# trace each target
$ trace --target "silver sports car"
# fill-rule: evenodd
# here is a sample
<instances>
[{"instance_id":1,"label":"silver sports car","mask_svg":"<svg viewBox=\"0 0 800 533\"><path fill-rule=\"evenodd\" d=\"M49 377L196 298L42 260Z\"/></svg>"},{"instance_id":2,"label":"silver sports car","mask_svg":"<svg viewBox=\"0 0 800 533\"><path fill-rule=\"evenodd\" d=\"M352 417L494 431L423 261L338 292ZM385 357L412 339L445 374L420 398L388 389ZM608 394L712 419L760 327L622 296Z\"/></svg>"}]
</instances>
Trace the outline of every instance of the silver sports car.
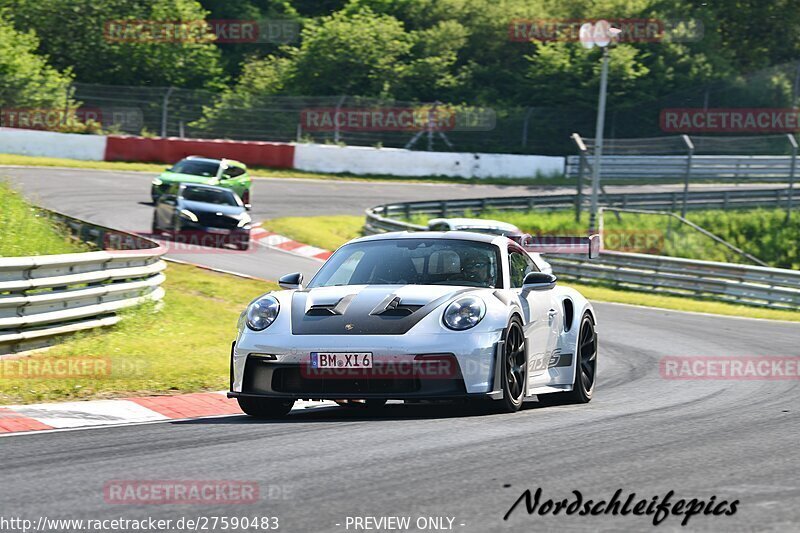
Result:
<instances>
[{"instance_id":1,"label":"silver sports car","mask_svg":"<svg viewBox=\"0 0 800 533\"><path fill-rule=\"evenodd\" d=\"M597 367L596 315L591 305L577 290L557 285L554 274L540 272L529 252L550 251L567 252L595 250L596 239L576 238L571 242L531 244L529 239L461 232L385 233L350 241L334 253L305 287L300 273L281 277L282 290L261 295L241 315L231 355L229 397L235 397L246 414L268 418L286 415L297 399L359 400L371 407L383 405L387 399L420 400L487 399L500 411L514 412L530 397L584 404L592 399Z\"/></svg>"}]
</instances>

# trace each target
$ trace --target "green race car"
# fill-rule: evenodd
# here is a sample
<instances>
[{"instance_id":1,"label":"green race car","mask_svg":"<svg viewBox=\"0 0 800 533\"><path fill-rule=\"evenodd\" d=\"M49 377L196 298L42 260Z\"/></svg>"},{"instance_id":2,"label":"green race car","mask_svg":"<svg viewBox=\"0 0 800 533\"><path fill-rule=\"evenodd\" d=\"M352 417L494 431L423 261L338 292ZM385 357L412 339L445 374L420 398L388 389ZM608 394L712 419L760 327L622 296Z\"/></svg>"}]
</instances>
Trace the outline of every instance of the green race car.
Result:
<instances>
[{"instance_id":1,"label":"green race car","mask_svg":"<svg viewBox=\"0 0 800 533\"><path fill-rule=\"evenodd\" d=\"M228 159L213 159L196 156L188 156L180 161L153 180L151 188L151 199L155 205L159 198L172 184L181 183L195 183L218 186L228 188L237 193L246 207L250 208L251 181L245 164L237 161Z\"/></svg>"}]
</instances>

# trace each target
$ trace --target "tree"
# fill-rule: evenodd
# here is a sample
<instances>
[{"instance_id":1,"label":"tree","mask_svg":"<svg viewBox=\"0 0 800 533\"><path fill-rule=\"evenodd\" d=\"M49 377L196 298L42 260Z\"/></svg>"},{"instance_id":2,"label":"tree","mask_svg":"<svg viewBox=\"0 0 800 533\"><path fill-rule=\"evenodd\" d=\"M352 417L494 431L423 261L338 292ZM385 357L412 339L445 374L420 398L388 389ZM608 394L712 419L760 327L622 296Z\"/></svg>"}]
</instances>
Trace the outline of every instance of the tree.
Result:
<instances>
[{"instance_id":1,"label":"tree","mask_svg":"<svg viewBox=\"0 0 800 533\"><path fill-rule=\"evenodd\" d=\"M62 109L66 108L68 101L67 93L70 82L70 71L61 73L49 64L46 58L35 53L39 45L36 35L32 32L18 32L0 12L0 108L49 108Z\"/></svg>"},{"instance_id":2,"label":"tree","mask_svg":"<svg viewBox=\"0 0 800 533\"><path fill-rule=\"evenodd\" d=\"M213 43L213 35L198 32L188 39L180 37L142 42L142 34L127 33L121 40L111 29L115 21L127 21L123 27L130 29L135 21L181 21L195 23L194 29L202 27L198 22L204 20L206 13L195 0L0 0L0 4L9 7L15 27L22 31L34 31L39 37L38 52L48 56L55 67L61 70L71 68L78 82L124 85L180 86L186 88L220 88L224 83L219 51Z\"/></svg>"}]
</instances>

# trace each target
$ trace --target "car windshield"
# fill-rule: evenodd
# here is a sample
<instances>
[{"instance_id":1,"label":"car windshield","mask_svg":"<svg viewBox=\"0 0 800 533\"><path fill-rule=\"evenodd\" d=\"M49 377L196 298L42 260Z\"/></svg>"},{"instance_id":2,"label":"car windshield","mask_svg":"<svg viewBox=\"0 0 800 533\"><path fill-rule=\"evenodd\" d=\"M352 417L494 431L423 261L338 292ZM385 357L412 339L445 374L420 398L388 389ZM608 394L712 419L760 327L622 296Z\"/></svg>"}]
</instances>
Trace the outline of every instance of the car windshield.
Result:
<instances>
[{"instance_id":1,"label":"car windshield","mask_svg":"<svg viewBox=\"0 0 800 533\"><path fill-rule=\"evenodd\" d=\"M308 286L312 288L342 285L376 285L380 284L399 285L408 284L431 285L450 285L493 288L500 285L499 250L489 243L450 239L421 239L392 239L362 242L346 245L339 249L320 270Z\"/></svg>"},{"instance_id":2,"label":"car windshield","mask_svg":"<svg viewBox=\"0 0 800 533\"><path fill-rule=\"evenodd\" d=\"M188 186L183 189L182 196L185 200L220 205L237 206L241 205L234 193L230 191L205 187L196 187Z\"/></svg>"},{"instance_id":3,"label":"car windshield","mask_svg":"<svg viewBox=\"0 0 800 533\"><path fill-rule=\"evenodd\" d=\"M208 177L212 177L216 176L219 168L219 163L215 162L194 160L185 159L180 161L174 165L170 171L176 173Z\"/></svg>"}]
</instances>

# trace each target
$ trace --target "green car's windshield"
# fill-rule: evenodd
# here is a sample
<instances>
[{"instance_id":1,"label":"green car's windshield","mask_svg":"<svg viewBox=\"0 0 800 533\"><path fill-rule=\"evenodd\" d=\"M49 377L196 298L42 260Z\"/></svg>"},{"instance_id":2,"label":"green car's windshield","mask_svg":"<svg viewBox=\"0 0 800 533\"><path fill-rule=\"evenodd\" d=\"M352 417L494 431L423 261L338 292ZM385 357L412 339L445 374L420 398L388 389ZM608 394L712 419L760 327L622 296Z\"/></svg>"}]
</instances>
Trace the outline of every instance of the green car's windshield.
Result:
<instances>
[{"instance_id":1,"label":"green car's windshield","mask_svg":"<svg viewBox=\"0 0 800 533\"><path fill-rule=\"evenodd\" d=\"M188 186L183 189L182 196L185 200L219 205L238 206L242 205L234 193L228 191L204 187Z\"/></svg>"},{"instance_id":2,"label":"green car's windshield","mask_svg":"<svg viewBox=\"0 0 800 533\"><path fill-rule=\"evenodd\" d=\"M216 176L219 169L219 163L185 159L175 164L170 171L176 173L208 177L212 177Z\"/></svg>"},{"instance_id":3,"label":"green car's windshield","mask_svg":"<svg viewBox=\"0 0 800 533\"><path fill-rule=\"evenodd\" d=\"M487 288L500 286L499 248L489 243L450 239L421 239L391 239L354 243L342 247L329 259L310 283L309 288L342 285L376 285L380 284L397 285L409 284L466 286Z\"/></svg>"}]
</instances>

